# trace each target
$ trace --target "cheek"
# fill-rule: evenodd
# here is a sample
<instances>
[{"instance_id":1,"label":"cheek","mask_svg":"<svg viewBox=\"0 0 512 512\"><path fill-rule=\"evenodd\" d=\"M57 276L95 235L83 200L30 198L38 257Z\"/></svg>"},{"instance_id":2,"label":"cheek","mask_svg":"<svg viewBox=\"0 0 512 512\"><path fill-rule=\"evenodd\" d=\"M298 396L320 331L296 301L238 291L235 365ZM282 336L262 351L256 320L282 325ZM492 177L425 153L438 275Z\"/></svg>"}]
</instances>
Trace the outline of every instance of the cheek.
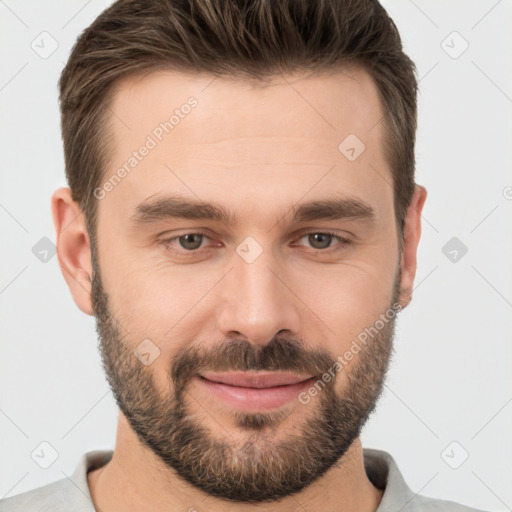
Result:
<instances>
[{"instance_id":1,"label":"cheek","mask_svg":"<svg viewBox=\"0 0 512 512\"><path fill-rule=\"evenodd\" d=\"M111 244L108 261L102 261L102 276L117 311L131 324L138 323L152 329L160 327L168 329L193 306L208 289L209 283L213 276L208 276L211 272L198 271L199 267L174 264L159 248L149 247L145 248L123 247L122 242L115 247Z\"/></svg>"},{"instance_id":2,"label":"cheek","mask_svg":"<svg viewBox=\"0 0 512 512\"><path fill-rule=\"evenodd\" d=\"M343 352L357 336L363 330L374 323L387 309L390 305L390 295L392 291L394 282L394 272L390 266L380 263L368 264L358 263L346 264L340 265L330 265L323 267L319 267L315 273L307 273L312 277L300 286L293 286L294 290L307 306L309 321L302 327L317 326L316 334L309 332L310 336L317 337L319 332L323 333L323 337L331 341L327 349L332 353L338 354Z\"/></svg>"},{"instance_id":3,"label":"cheek","mask_svg":"<svg viewBox=\"0 0 512 512\"><path fill-rule=\"evenodd\" d=\"M150 340L149 346L152 350L159 351L159 355L148 368L152 371L160 389L168 388L170 366L176 353L189 345L200 335L200 331L204 326L205 319L198 321L197 315L201 313L202 300L223 274L212 270L197 271L158 261L144 262L143 258L134 259L135 263L120 259L109 270L109 296L111 300L111 308L115 317L122 325L121 332L127 334L123 342L129 345L131 351L135 350L144 340Z\"/></svg>"}]
</instances>

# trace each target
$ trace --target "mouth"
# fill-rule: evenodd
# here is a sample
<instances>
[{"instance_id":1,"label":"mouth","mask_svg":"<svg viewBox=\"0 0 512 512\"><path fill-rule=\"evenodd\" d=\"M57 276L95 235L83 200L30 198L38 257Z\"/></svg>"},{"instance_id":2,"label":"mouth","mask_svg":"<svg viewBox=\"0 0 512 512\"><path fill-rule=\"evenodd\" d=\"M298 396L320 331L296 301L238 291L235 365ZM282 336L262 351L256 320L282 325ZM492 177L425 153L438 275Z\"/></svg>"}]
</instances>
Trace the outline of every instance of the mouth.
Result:
<instances>
[{"instance_id":1,"label":"mouth","mask_svg":"<svg viewBox=\"0 0 512 512\"><path fill-rule=\"evenodd\" d=\"M230 406L247 412L254 412L270 410L280 407L297 398L301 391L311 384L314 379L311 375L300 375L281 372L277 373L265 372L237 372L215 373L208 372L195 376L196 381L208 392Z\"/></svg>"},{"instance_id":2,"label":"mouth","mask_svg":"<svg viewBox=\"0 0 512 512\"><path fill-rule=\"evenodd\" d=\"M312 378L312 375L302 375L280 372L233 372L217 373L207 372L199 375L210 381L238 387L256 388L261 389L287 385L292 385Z\"/></svg>"}]
</instances>

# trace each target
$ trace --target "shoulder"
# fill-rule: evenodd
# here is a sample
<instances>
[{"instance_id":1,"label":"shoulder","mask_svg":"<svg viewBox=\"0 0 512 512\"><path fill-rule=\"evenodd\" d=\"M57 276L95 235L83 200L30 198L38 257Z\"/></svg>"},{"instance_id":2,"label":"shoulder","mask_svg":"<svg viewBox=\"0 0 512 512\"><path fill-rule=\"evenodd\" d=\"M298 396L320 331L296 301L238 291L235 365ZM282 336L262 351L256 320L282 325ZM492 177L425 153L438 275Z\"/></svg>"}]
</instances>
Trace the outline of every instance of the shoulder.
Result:
<instances>
[{"instance_id":1,"label":"shoulder","mask_svg":"<svg viewBox=\"0 0 512 512\"><path fill-rule=\"evenodd\" d=\"M70 504L68 499L72 493L67 479L62 479L38 488L10 497L0 500L0 512L64 512Z\"/></svg>"},{"instance_id":2,"label":"shoulder","mask_svg":"<svg viewBox=\"0 0 512 512\"><path fill-rule=\"evenodd\" d=\"M471 507L455 502L447 500L443 500L425 496L423 495L416 495L411 501L409 506L405 507L403 512L437 511L448 512L491 512L484 510Z\"/></svg>"},{"instance_id":3,"label":"shoulder","mask_svg":"<svg viewBox=\"0 0 512 512\"><path fill-rule=\"evenodd\" d=\"M413 492L407 484L394 458L386 451L368 448L363 448L365 470L370 481L378 488L384 490L381 501L376 512L393 512L399 510L403 512L428 512L432 511L453 512L490 512L464 505L456 502L430 497Z\"/></svg>"},{"instance_id":4,"label":"shoulder","mask_svg":"<svg viewBox=\"0 0 512 512\"><path fill-rule=\"evenodd\" d=\"M69 476L37 488L0 500L0 512L70 512L95 512L87 481L87 472L100 467L111 459L113 450L95 450L83 454L73 473Z\"/></svg>"}]
</instances>

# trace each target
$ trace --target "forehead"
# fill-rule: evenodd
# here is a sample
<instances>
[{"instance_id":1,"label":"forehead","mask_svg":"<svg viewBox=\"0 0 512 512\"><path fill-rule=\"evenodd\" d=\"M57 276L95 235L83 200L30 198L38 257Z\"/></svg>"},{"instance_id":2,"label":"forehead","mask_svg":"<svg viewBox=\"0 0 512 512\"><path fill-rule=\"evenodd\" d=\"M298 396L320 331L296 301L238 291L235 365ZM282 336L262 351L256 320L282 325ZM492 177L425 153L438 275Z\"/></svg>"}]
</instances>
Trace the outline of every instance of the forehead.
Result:
<instances>
[{"instance_id":1,"label":"forehead","mask_svg":"<svg viewBox=\"0 0 512 512\"><path fill-rule=\"evenodd\" d=\"M145 198L158 193L178 194L206 201L236 203L247 208L275 204L277 212L309 193L308 199L323 198L330 193L364 197L371 203L392 197L391 175L384 157L382 138L383 111L376 86L370 76L362 69L352 68L347 70L318 74L280 75L264 86L238 79L200 74L160 71L122 81L116 87L110 107L111 115L109 121L113 136L110 162L100 185L111 182L105 199L98 208L112 210L112 214L127 218Z\"/></svg>"},{"instance_id":2,"label":"forehead","mask_svg":"<svg viewBox=\"0 0 512 512\"><path fill-rule=\"evenodd\" d=\"M245 128L253 138L261 133L283 135L283 131L310 137L314 140L330 131L336 140L349 128L362 136L381 119L383 112L376 86L368 73L361 68L352 67L336 71L317 73L298 73L290 75L278 75L264 84L231 77L216 77L206 74L188 74L183 72L162 70L122 80L115 86L111 108L111 125L116 135L125 137L134 128L148 133L159 123L166 120L192 97L197 100L199 108L194 109L194 117L173 133L174 138L184 137L188 143L218 141L219 137L214 128L222 129L221 134L241 135L235 129ZM302 127L290 126L289 120L303 119ZM204 120L213 124L196 129ZM259 124L263 117L266 125ZM368 122L374 120L369 128Z\"/></svg>"}]
</instances>

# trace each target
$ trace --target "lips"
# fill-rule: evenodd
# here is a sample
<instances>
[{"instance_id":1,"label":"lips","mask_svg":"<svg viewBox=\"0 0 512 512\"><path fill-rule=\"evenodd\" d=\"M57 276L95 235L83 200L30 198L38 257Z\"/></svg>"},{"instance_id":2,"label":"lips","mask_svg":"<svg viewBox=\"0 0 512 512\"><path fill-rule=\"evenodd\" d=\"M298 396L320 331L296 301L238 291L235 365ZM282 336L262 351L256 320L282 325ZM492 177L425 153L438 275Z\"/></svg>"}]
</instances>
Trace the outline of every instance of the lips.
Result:
<instances>
[{"instance_id":1,"label":"lips","mask_svg":"<svg viewBox=\"0 0 512 512\"><path fill-rule=\"evenodd\" d=\"M255 388L262 389L280 386L293 385L311 379L312 375L302 375L280 372L228 372L222 373L204 372L200 376L210 381L238 387Z\"/></svg>"},{"instance_id":2,"label":"lips","mask_svg":"<svg viewBox=\"0 0 512 512\"><path fill-rule=\"evenodd\" d=\"M230 407L240 411L251 413L259 412L263 413L286 405L297 400L298 395L315 379L310 376L287 373L257 372L232 372L220 373L207 372L196 375L193 380L203 392L207 392L210 396L214 397Z\"/></svg>"}]
</instances>

